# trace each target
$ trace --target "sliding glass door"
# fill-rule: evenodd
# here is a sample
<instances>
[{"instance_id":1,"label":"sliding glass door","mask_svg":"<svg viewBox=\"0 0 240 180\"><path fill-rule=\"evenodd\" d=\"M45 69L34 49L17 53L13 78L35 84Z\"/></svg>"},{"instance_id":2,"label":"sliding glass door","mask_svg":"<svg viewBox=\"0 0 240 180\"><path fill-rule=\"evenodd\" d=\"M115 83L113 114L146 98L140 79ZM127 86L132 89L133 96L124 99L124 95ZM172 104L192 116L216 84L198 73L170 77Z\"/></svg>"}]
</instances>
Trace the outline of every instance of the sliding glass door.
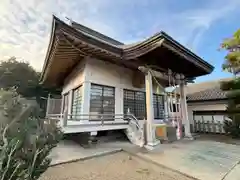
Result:
<instances>
[{"instance_id":1,"label":"sliding glass door","mask_svg":"<svg viewBox=\"0 0 240 180\"><path fill-rule=\"evenodd\" d=\"M91 84L90 106L90 111L91 117L90 115L90 120L101 120L102 118L105 120L114 120L115 108L115 88L113 87L106 86L94 84Z\"/></svg>"}]
</instances>

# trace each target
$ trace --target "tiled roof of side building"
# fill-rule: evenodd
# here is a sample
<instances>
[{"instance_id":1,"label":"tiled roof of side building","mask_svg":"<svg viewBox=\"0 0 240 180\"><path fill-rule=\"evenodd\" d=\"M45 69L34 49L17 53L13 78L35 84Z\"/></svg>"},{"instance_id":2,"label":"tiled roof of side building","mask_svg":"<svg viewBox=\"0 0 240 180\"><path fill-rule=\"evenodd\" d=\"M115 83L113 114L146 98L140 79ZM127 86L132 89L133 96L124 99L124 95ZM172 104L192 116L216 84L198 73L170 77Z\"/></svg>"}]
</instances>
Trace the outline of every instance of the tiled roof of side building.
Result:
<instances>
[{"instance_id":1,"label":"tiled roof of side building","mask_svg":"<svg viewBox=\"0 0 240 180\"><path fill-rule=\"evenodd\" d=\"M187 95L187 100L188 102L199 101L218 100L223 100L227 98L226 96L226 92L222 91L220 87L221 82L231 80L231 78L225 78L227 79L222 79L218 80L199 83L189 85L185 88Z\"/></svg>"},{"instance_id":2,"label":"tiled roof of side building","mask_svg":"<svg viewBox=\"0 0 240 180\"><path fill-rule=\"evenodd\" d=\"M216 100L222 100L227 98L226 96L226 92L222 91L219 86L218 86L208 89L202 91L196 92L192 94L187 95L187 100L188 102L195 101L199 101Z\"/></svg>"}]
</instances>

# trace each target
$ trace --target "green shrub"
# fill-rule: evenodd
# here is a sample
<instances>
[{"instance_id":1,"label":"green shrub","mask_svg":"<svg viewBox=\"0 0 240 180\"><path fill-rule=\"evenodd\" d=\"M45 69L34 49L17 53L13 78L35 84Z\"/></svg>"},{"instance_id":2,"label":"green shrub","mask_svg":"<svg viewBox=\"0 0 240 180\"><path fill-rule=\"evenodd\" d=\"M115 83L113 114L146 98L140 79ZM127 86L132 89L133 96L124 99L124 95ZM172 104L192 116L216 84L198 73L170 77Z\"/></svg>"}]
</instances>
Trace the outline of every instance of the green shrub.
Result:
<instances>
[{"instance_id":1,"label":"green shrub","mask_svg":"<svg viewBox=\"0 0 240 180\"><path fill-rule=\"evenodd\" d=\"M225 120L224 123L224 129L227 134L234 138L240 138L240 130L239 125L237 125L231 121Z\"/></svg>"},{"instance_id":2,"label":"green shrub","mask_svg":"<svg viewBox=\"0 0 240 180\"><path fill-rule=\"evenodd\" d=\"M62 132L57 125L57 122L44 119L40 119L38 115L38 109L37 105L31 104L23 104L19 96L14 89L7 91L0 90L0 115L1 127L0 132L1 136L0 141L0 180L33 180L38 179L41 174L47 170L51 161L48 157L50 152L57 144L60 140L62 136Z\"/></svg>"},{"instance_id":3,"label":"green shrub","mask_svg":"<svg viewBox=\"0 0 240 180\"><path fill-rule=\"evenodd\" d=\"M226 91L227 101L228 99L227 110L228 116L231 121L225 121L224 125L224 129L226 133L230 135L234 138L240 138L240 105L239 107L240 101L240 78L236 77L235 79L225 82L224 81L221 85L222 90Z\"/></svg>"}]
</instances>

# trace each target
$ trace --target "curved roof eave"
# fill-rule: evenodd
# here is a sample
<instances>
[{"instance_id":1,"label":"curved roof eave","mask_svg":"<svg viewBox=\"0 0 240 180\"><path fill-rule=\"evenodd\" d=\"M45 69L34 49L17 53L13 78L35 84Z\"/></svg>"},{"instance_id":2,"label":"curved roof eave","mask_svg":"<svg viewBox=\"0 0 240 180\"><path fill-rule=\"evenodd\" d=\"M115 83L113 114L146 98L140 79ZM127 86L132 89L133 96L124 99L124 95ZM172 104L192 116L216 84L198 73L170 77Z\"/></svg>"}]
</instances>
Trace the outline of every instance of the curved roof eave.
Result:
<instances>
[{"instance_id":1,"label":"curved roof eave","mask_svg":"<svg viewBox=\"0 0 240 180\"><path fill-rule=\"evenodd\" d=\"M211 73L214 69L214 67L210 64L205 61L201 58L185 47L175 40L165 32L161 31L153 36L141 42L129 45L124 45L120 46L122 47L124 52L130 52L136 56L136 51L141 49L141 50L145 47L152 45L154 42L155 44L155 48L154 46L151 50L155 49L160 46L166 44L166 42L167 42L174 46L181 51L183 51L189 57L194 60L195 64L196 64L201 68L205 67L204 68L206 71L206 73ZM163 42L160 41L164 40L163 41ZM148 52L147 50L146 54Z\"/></svg>"},{"instance_id":2,"label":"curved roof eave","mask_svg":"<svg viewBox=\"0 0 240 180\"><path fill-rule=\"evenodd\" d=\"M90 43L98 44L100 46L105 46L101 48L109 51L114 50L114 53L118 53L121 57L123 56L125 52L136 53L137 56L142 56L140 55L145 54L154 49L160 46L165 44L165 42L161 42L163 39L172 46L173 45L178 51L182 51L183 52L198 65L198 67L205 70L207 74L212 72L214 68L214 67L195 54L185 47L183 46L166 33L162 31L145 40L141 42L130 45L120 45L112 44L109 42L107 42L98 38L93 35L84 33L79 31L73 27L70 26L55 16L53 15L52 27L51 31L50 40L47 51L40 79L40 81L43 81L45 77L44 78L48 66L50 54L52 50L53 46L54 36L55 38L57 26L59 26L69 33L69 34L73 34L76 37L81 39L82 38L90 39L91 41ZM138 53L143 50L144 48L144 52Z\"/></svg>"},{"instance_id":3,"label":"curved roof eave","mask_svg":"<svg viewBox=\"0 0 240 180\"><path fill-rule=\"evenodd\" d=\"M173 38L163 31L161 31L161 34L164 38L165 39L171 42L178 47L180 48L178 49L181 49L191 56L199 62L203 64L207 67L208 67L210 71L209 73L211 73L214 69L214 67L210 64L204 60L200 57L198 56L194 53L185 47L175 40Z\"/></svg>"},{"instance_id":4,"label":"curved roof eave","mask_svg":"<svg viewBox=\"0 0 240 180\"><path fill-rule=\"evenodd\" d=\"M47 51L44 62L41 75L40 77L40 81L41 83L44 79L44 77L46 70L49 60L50 53L52 49L53 44L53 40L55 36L56 23L56 19L58 19L57 17L53 15L52 26L50 36L50 40L48 46Z\"/></svg>"},{"instance_id":5,"label":"curved roof eave","mask_svg":"<svg viewBox=\"0 0 240 180\"><path fill-rule=\"evenodd\" d=\"M81 32L65 23L55 16L53 15L52 27L51 32L50 39L46 55L40 78L41 83L43 81L45 77L44 77L48 67L49 62L50 54L52 51L53 47L54 39L58 30L62 31L63 30L70 34L74 34L72 35L77 38L84 37L88 37L86 38L91 39L95 42L97 42L104 45L105 47L109 47L116 50L117 51L119 51L119 55L121 55L121 49L117 46L109 43L91 35L92 34L86 34L82 32ZM108 50L110 53L109 49L105 49ZM116 53L115 51L114 53Z\"/></svg>"}]
</instances>

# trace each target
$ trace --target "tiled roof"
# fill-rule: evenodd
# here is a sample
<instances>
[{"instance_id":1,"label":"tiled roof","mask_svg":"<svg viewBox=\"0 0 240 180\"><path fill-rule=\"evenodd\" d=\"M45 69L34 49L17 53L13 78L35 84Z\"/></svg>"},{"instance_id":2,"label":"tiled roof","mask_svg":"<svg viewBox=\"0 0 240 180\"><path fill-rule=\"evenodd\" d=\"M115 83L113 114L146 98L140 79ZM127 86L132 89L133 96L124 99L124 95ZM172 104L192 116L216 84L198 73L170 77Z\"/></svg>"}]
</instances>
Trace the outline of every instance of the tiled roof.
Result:
<instances>
[{"instance_id":1,"label":"tiled roof","mask_svg":"<svg viewBox=\"0 0 240 180\"><path fill-rule=\"evenodd\" d=\"M222 91L219 86L217 86L212 88L211 88L201 91L190 94L187 95L187 100L188 102L193 101L197 101L214 100L219 100L226 99L226 92Z\"/></svg>"},{"instance_id":2,"label":"tiled roof","mask_svg":"<svg viewBox=\"0 0 240 180\"><path fill-rule=\"evenodd\" d=\"M185 89L187 94L187 100L188 102L195 101L199 101L216 100L222 100L227 98L226 96L226 92L222 91L220 87L220 83L223 81L227 81L232 79L230 78L224 78L226 79L222 79L213 81L209 81L200 83L192 84L187 85Z\"/></svg>"}]
</instances>

